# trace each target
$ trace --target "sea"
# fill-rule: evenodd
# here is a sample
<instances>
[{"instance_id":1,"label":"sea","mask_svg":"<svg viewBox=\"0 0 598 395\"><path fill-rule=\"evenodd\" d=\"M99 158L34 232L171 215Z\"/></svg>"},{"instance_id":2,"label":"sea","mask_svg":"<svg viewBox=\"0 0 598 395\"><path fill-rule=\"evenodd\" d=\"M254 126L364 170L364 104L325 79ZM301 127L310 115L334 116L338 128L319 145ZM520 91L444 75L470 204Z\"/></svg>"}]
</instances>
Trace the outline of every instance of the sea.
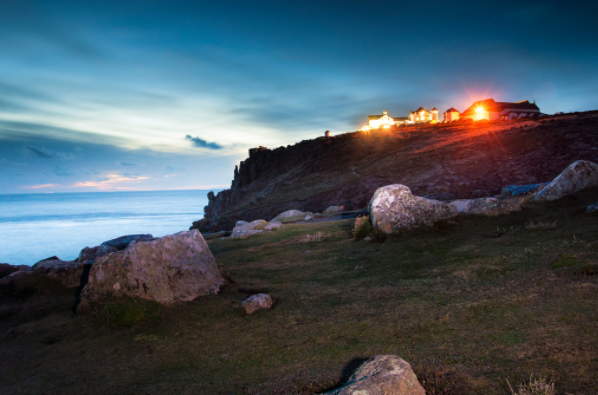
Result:
<instances>
[{"instance_id":1,"label":"sea","mask_svg":"<svg viewBox=\"0 0 598 395\"><path fill-rule=\"evenodd\" d=\"M32 265L41 260L53 256L66 260L76 259L83 248L97 246L103 242L120 236L132 234L152 234L155 238L189 229L193 221L203 218L203 207L208 204L207 190L186 190L180 191L111 192L22 194L0 195L0 263L7 263L15 265Z\"/></svg>"}]
</instances>

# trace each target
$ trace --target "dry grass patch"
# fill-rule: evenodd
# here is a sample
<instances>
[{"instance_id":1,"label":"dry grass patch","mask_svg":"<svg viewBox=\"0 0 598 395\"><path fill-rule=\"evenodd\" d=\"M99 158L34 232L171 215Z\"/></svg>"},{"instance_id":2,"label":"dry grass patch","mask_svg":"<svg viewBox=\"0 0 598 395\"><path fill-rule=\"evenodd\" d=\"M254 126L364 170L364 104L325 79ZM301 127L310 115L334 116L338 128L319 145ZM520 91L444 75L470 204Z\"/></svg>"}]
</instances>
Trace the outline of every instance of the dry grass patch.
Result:
<instances>
[{"instance_id":1,"label":"dry grass patch","mask_svg":"<svg viewBox=\"0 0 598 395\"><path fill-rule=\"evenodd\" d=\"M525 382L519 385L515 391L507 380L508 385L511 391L512 395L556 395L554 381L543 378L533 378L533 376L530 376L529 382Z\"/></svg>"},{"instance_id":2,"label":"dry grass patch","mask_svg":"<svg viewBox=\"0 0 598 395\"><path fill-rule=\"evenodd\" d=\"M530 230L548 230L555 229L557 226L557 220L552 221L541 222L541 221L536 222L530 221L531 222L525 224L525 229Z\"/></svg>"}]
</instances>

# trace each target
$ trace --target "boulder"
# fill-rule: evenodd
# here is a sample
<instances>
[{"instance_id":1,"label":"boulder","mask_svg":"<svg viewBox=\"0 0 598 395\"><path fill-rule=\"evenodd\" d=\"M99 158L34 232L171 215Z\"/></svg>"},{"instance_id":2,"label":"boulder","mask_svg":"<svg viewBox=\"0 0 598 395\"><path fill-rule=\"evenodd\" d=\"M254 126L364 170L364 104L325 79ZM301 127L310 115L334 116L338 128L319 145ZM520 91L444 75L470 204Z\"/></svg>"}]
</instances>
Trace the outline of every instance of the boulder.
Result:
<instances>
[{"instance_id":1,"label":"boulder","mask_svg":"<svg viewBox=\"0 0 598 395\"><path fill-rule=\"evenodd\" d=\"M459 214L464 215L475 215L496 216L509 213L513 211L521 211L521 205L525 199L521 197L508 199L503 199L491 198L468 199L456 200L449 203L451 205L456 208Z\"/></svg>"},{"instance_id":2,"label":"boulder","mask_svg":"<svg viewBox=\"0 0 598 395\"><path fill-rule=\"evenodd\" d=\"M325 213L333 213L342 212L343 210L341 207L337 206L331 206L327 208L322 212Z\"/></svg>"},{"instance_id":3,"label":"boulder","mask_svg":"<svg viewBox=\"0 0 598 395\"><path fill-rule=\"evenodd\" d=\"M151 240L155 238L150 234L138 234L136 235L128 235L119 237L105 242L100 245L105 246L110 246L115 248L119 251L124 250L132 241L147 240Z\"/></svg>"},{"instance_id":4,"label":"boulder","mask_svg":"<svg viewBox=\"0 0 598 395\"><path fill-rule=\"evenodd\" d=\"M0 263L0 279L10 275L12 273L20 271L30 271L33 269L29 266L25 265L13 265L5 263Z\"/></svg>"},{"instance_id":5,"label":"boulder","mask_svg":"<svg viewBox=\"0 0 598 395\"><path fill-rule=\"evenodd\" d=\"M587 209L587 213L594 213L598 212L598 203L594 203L594 204L588 206Z\"/></svg>"},{"instance_id":6,"label":"boulder","mask_svg":"<svg viewBox=\"0 0 598 395\"><path fill-rule=\"evenodd\" d=\"M438 193L434 193L423 196L424 198L442 201L448 201L456 199L456 198L453 194L446 192L442 192Z\"/></svg>"},{"instance_id":7,"label":"boulder","mask_svg":"<svg viewBox=\"0 0 598 395\"><path fill-rule=\"evenodd\" d=\"M97 258L108 254L113 252L117 252L118 249L110 245L101 245L94 247L86 247L81 251L77 260L80 263L86 263L91 264Z\"/></svg>"},{"instance_id":8,"label":"boulder","mask_svg":"<svg viewBox=\"0 0 598 395\"><path fill-rule=\"evenodd\" d=\"M559 199L565 196L582 190L591 187L598 186L598 164L589 161L579 160L569 166L558 176L543 189L534 196L532 201L550 201Z\"/></svg>"},{"instance_id":9,"label":"boulder","mask_svg":"<svg viewBox=\"0 0 598 395\"><path fill-rule=\"evenodd\" d=\"M98 257L91 267L88 282L81 294L80 311L84 311L91 304L108 297L119 296L127 296L153 300L165 304L180 301L189 301L199 296L218 293L220 288L225 282L219 271L214 258L200 232L195 230L178 233L151 240L139 240L132 242L125 250Z\"/></svg>"},{"instance_id":10,"label":"boulder","mask_svg":"<svg viewBox=\"0 0 598 395\"><path fill-rule=\"evenodd\" d=\"M514 197L530 196L535 194L540 191L550 183L539 183L541 184L520 185L522 186L513 185L509 185L502 188L500 196L502 199Z\"/></svg>"},{"instance_id":11,"label":"boulder","mask_svg":"<svg viewBox=\"0 0 598 395\"><path fill-rule=\"evenodd\" d=\"M297 210L289 210L277 215L274 219L273 217L272 221L280 220L286 218L303 216L306 214L305 213L301 211Z\"/></svg>"},{"instance_id":12,"label":"boulder","mask_svg":"<svg viewBox=\"0 0 598 395\"><path fill-rule=\"evenodd\" d=\"M82 276L84 269L84 265L76 261L63 261L54 256L38 262L32 267L34 272L53 278L62 283L66 288L75 288L80 286Z\"/></svg>"},{"instance_id":13,"label":"boulder","mask_svg":"<svg viewBox=\"0 0 598 395\"><path fill-rule=\"evenodd\" d=\"M372 225L380 232L387 234L391 234L421 226L431 226L437 221L454 217L458 215L457 209L452 205L435 200L431 200L413 195L408 187L400 184L395 184L380 188L375 192L369 204L369 208Z\"/></svg>"},{"instance_id":14,"label":"boulder","mask_svg":"<svg viewBox=\"0 0 598 395\"><path fill-rule=\"evenodd\" d=\"M234 227L231 236L232 239L238 238L244 238L250 235L262 232L268 224L268 222L260 219L261 220L255 220L248 223L244 221L239 221L236 223L243 222L245 223Z\"/></svg>"},{"instance_id":15,"label":"boulder","mask_svg":"<svg viewBox=\"0 0 598 395\"><path fill-rule=\"evenodd\" d=\"M273 300L269 294L262 293L258 294L255 294L245 299L241 304L247 315L251 314L256 311L260 309L271 309L273 304Z\"/></svg>"},{"instance_id":16,"label":"boulder","mask_svg":"<svg viewBox=\"0 0 598 395\"><path fill-rule=\"evenodd\" d=\"M273 221L266 225L264 229L270 231L276 230L282 226L282 223L277 221Z\"/></svg>"},{"instance_id":17,"label":"boulder","mask_svg":"<svg viewBox=\"0 0 598 395\"><path fill-rule=\"evenodd\" d=\"M235 227L241 226L245 226L249 224L249 222L242 220L240 220L235 223Z\"/></svg>"},{"instance_id":18,"label":"boulder","mask_svg":"<svg viewBox=\"0 0 598 395\"><path fill-rule=\"evenodd\" d=\"M415 374L408 363L399 357L392 355L379 355L372 358L360 366L356 372L350 377L347 383L340 388L326 393L326 395L425 395L426 392L419 382Z\"/></svg>"}]
</instances>

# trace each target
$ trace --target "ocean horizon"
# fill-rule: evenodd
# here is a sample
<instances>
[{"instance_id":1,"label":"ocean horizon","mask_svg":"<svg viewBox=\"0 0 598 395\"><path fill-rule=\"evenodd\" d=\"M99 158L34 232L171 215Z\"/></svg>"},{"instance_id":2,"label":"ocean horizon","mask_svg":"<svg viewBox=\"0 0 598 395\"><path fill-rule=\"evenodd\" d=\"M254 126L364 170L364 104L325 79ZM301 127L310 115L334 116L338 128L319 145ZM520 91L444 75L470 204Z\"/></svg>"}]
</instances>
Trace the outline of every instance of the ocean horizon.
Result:
<instances>
[{"instance_id":1,"label":"ocean horizon","mask_svg":"<svg viewBox=\"0 0 598 395\"><path fill-rule=\"evenodd\" d=\"M170 191L100 192L50 193L12 194L0 195L0 263L32 265L41 260L53 256L66 260L76 259L83 248L96 246L107 240L129 234L149 233L156 237L188 230L193 221L203 218L203 207L208 204L207 194L210 190L178 190Z\"/></svg>"}]
</instances>

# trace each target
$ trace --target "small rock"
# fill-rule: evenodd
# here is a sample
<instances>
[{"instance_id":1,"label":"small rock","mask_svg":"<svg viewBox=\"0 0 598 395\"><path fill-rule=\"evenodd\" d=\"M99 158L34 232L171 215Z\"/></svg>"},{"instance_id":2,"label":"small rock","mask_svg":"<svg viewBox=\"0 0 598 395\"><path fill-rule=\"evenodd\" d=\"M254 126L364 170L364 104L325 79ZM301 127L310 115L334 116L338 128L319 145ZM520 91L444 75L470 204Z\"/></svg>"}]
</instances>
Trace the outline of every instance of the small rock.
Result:
<instances>
[{"instance_id":1,"label":"small rock","mask_svg":"<svg viewBox=\"0 0 598 395\"><path fill-rule=\"evenodd\" d=\"M33 269L29 266L25 265L13 265L5 263L0 263L0 279L8 276L12 273L20 271L30 271Z\"/></svg>"},{"instance_id":2,"label":"small rock","mask_svg":"<svg viewBox=\"0 0 598 395\"><path fill-rule=\"evenodd\" d=\"M379 355L372 358L359 367L359 369L351 376L346 384L340 388L326 393L325 395L425 395L426 392L419 382L415 374L408 363L399 357L392 355Z\"/></svg>"},{"instance_id":3,"label":"small rock","mask_svg":"<svg viewBox=\"0 0 598 395\"><path fill-rule=\"evenodd\" d=\"M558 176L543 189L535 195L532 201L550 201L559 199L565 196L582 190L591 187L598 186L598 164L589 161L579 160L569 166Z\"/></svg>"},{"instance_id":4,"label":"small rock","mask_svg":"<svg viewBox=\"0 0 598 395\"><path fill-rule=\"evenodd\" d=\"M242 220L240 220L235 223L235 227L241 226L245 226L249 224L249 222Z\"/></svg>"},{"instance_id":5,"label":"small rock","mask_svg":"<svg viewBox=\"0 0 598 395\"><path fill-rule=\"evenodd\" d=\"M502 198L518 197L523 196L527 196L532 195L540 191L550 183L541 183L539 184L534 184L518 186L516 185L509 185L502 188L500 196Z\"/></svg>"},{"instance_id":6,"label":"small rock","mask_svg":"<svg viewBox=\"0 0 598 395\"><path fill-rule=\"evenodd\" d=\"M239 221L236 223L242 222L246 223L235 227L232 232L231 237L232 239L239 238L244 238L250 235L262 232L268 224L268 222L264 220L260 219L261 220L255 220L248 223L244 221Z\"/></svg>"},{"instance_id":7,"label":"small rock","mask_svg":"<svg viewBox=\"0 0 598 395\"><path fill-rule=\"evenodd\" d=\"M271 222L267 225L266 225L264 229L270 231L275 230L281 227L282 225L282 223L277 221L272 221L274 222Z\"/></svg>"},{"instance_id":8,"label":"small rock","mask_svg":"<svg viewBox=\"0 0 598 395\"><path fill-rule=\"evenodd\" d=\"M458 211L453 205L435 200L431 200L413 195L408 187L400 184L395 184L380 188L375 192L370 202L369 209L372 225L379 231L387 235L421 226L431 226L437 221L454 217L458 215Z\"/></svg>"},{"instance_id":9,"label":"small rock","mask_svg":"<svg viewBox=\"0 0 598 395\"><path fill-rule=\"evenodd\" d=\"M32 267L34 272L46 275L59 281L67 288L75 288L81 285L81 279L84 269L84 265L76 261L63 261L54 256L38 262Z\"/></svg>"},{"instance_id":10,"label":"small rock","mask_svg":"<svg viewBox=\"0 0 598 395\"><path fill-rule=\"evenodd\" d=\"M330 206L324 210L324 213L334 213L341 212L344 210L341 207L337 206Z\"/></svg>"},{"instance_id":11,"label":"small rock","mask_svg":"<svg viewBox=\"0 0 598 395\"><path fill-rule=\"evenodd\" d=\"M139 241L154 240L153 236L150 234L138 234L136 235L128 235L119 237L105 242L100 245L105 246L110 246L115 248L119 251L123 250L128 247L131 242L135 241Z\"/></svg>"},{"instance_id":12,"label":"small rock","mask_svg":"<svg viewBox=\"0 0 598 395\"><path fill-rule=\"evenodd\" d=\"M368 236L363 239L365 242L369 242L372 241L372 237Z\"/></svg>"},{"instance_id":13,"label":"small rock","mask_svg":"<svg viewBox=\"0 0 598 395\"><path fill-rule=\"evenodd\" d=\"M434 193L423 196L423 197L427 199L431 199L441 201L448 201L456 199L456 198L453 194L446 192L443 192L439 193Z\"/></svg>"},{"instance_id":14,"label":"small rock","mask_svg":"<svg viewBox=\"0 0 598 395\"><path fill-rule=\"evenodd\" d=\"M297 210L288 210L278 215L274 218L271 220L274 221L286 218L304 216L305 214L304 212Z\"/></svg>"},{"instance_id":15,"label":"small rock","mask_svg":"<svg viewBox=\"0 0 598 395\"><path fill-rule=\"evenodd\" d=\"M464 215L475 215L496 216L509 213L513 211L521 211L521 205L525 199L521 197L517 198L507 199L488 198L468 199L456 200L449 203L456 208L459 214Z\"/></svg>"},{"instance_id":16,"label":"small rock","mask_svg":"<svg viewBox=\"0 0 598 395\"><path fill-rule=\"evenodd\" d=\"M94 247L86 247L81 251L77 260L80 263L92 263L97 258L108 254L113 252L117 252L119 250L114 247L110 245L101 245Z\"/></svg>"},{"instance_id":17,"label":"small rock","mask_svg":"<svg viewBox=\"0 0 598 395\"><path fill-rule=\"evenodd\" d=\"M241 307L243 307L247 315L251 314L256 311L260 309L271 309L273 304L272 297L268 294L261 293L257 294L251 296L247 298L241 303Z\"/></svg>"}]
</instances>

